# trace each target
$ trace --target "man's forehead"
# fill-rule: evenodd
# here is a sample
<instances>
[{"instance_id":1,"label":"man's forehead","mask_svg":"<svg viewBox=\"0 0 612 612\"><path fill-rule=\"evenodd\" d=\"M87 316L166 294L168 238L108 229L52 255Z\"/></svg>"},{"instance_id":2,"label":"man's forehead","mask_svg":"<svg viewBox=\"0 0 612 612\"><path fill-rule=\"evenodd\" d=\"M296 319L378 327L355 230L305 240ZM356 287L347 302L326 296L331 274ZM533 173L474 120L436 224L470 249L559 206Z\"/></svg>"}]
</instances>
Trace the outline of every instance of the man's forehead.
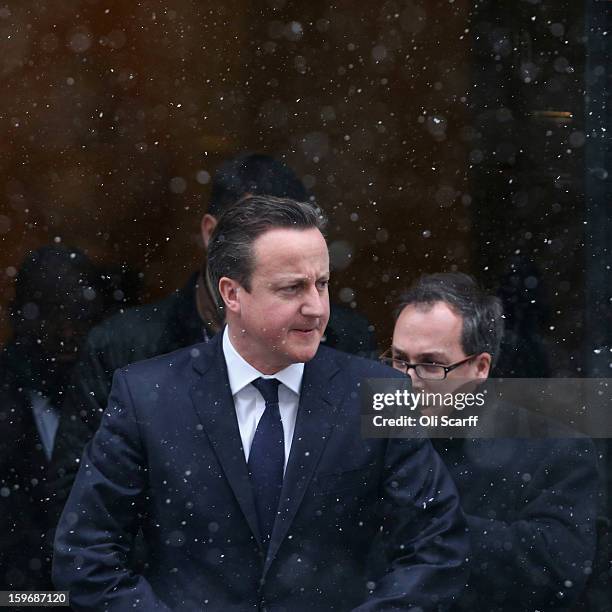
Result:
<instances>
[{"instance_id":1,"label":"man's forehead","mask_svg":"<svg viewBox=\"0 0 612 612\"><path fill-rule=\"evenodd\" d=\"M423 352L442 352L461 345L461 337L463 325L463 318L444 302L437 302L433 304L421 305L408 305L401 312L395 326L393 343L398 349Z\"/></svg>"},{"instance_id":2,"label":"man's forehead","mask_svg":"<svg viewBox=\"0 0 612 612\"><path fill-rule=\"evenodd\" d=\"M276 286L288 284L305 283L314 283L323 279L329 279L329 266L318 266L306 272L292 272L280 262L276 262L279 264L271 268L266 267L263 281L272 286ZM254 272L257 274L257 267Z\"/></svg>"},{"instance_id":3,"label":"man's forehead","mask_svg":"<svg viewBox=\"0 0 612 612\"><path fill-rule=\"evenodd\" d=\"M434 323L440 326L451 328L462 327L463 321L463 317L450 305L442 301L437 301L432 303L422 303L408 304L401 312L398 318L398 325L402 319L405 322Z\"/></svg>"},{"instance_id":4,"label":"man's forehead","mask_svg":"<svg viewBox=\"0 0 612 612\"><path fill-rule=\"evenodd\" d=\"M319 229L315 227L283 227L271 226L258 235L255 241L255 245L261 245L265 243L272 243L276 244L280 241L287 240L292 241L297 238L304 240L312 241L318 243L326 241Z\"/></svg>"},{"instance_id":5,"label":"man's forehead","mask_svg":"<svg viewBox=\"0 0 612 612\"><path fill-rule=\"evenodd\" d=\"M324 238L319 230L315 228L302 229L284 228L273 228L263 233L255 240L253 248L256 264L262 263L268 265L279 264L280 269L288 264L298 265L309 261L327 265L329 259L327 245ZM287 272L297 272L289 268Z\"/></svg>"}]
</instances>

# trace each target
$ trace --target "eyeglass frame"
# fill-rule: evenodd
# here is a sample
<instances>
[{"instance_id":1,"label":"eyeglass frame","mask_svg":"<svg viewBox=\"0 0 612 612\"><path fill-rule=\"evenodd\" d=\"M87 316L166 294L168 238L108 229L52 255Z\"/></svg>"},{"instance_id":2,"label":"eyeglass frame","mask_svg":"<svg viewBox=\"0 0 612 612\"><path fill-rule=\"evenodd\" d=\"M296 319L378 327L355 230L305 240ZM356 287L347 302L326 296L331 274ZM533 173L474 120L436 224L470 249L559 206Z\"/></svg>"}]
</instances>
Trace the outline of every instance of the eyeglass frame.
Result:
<instances>
[{"instance_id":1,"label":"eyeglass frame","mask_svg":"<svg viewBox=\"0 0 612 612\"><path fill-rule=\"evenodd\" d=\"M398 361L406 365L406 371L399 370L407 376L409 376L409 370L413 369L417 377L422 380L431 381L438 381L445 380L450 372L478 356L478 354L473 354L455 363L447 365L435 363L416 363L412 364L407 362L404 360L390 356L389 358L386 354L392 352L392 346L379 356L379 360L388 359L394 361ZM441 378L424 378L418 374L417 369L416 371L417 366L435 366L443 369L445 375Z\"/></svg>"}]
</instances>

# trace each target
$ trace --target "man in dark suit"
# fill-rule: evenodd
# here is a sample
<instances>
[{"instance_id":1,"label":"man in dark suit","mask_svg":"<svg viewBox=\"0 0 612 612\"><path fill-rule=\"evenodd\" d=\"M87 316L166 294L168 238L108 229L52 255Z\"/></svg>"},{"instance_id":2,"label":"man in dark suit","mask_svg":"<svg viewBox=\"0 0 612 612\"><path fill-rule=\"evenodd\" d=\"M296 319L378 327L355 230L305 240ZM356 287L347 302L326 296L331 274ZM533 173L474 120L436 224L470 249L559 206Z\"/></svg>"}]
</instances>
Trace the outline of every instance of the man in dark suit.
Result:
<instances>
[{"instance_id":1,"label":"man in dark suit","mask_svg":"<svg viewBox=\"0 0 612 612\"><path fill-rule=\"evenodd\" d=\"M19 268L14 284L15 296L8 310L12 333L7 344L0 349L0 590L43 590L51 587L51 553L52 538L48 537L49 523L44 488L62 400L79 347L90 328L99 321L103 313L103 288L99 283L99 271L81 251L61 245L42 247L29 253Z\"/></svg>"},{"instance_id":2,"label":"man in dark suit","mask_svg":"<svg viewBox=\"0 0 612 612\"><path fill-rule=\"evenodd\" d=\"M223 325L223 312L217 306L203 272L206 266L205 260L202 269L192 275L186 286L158 302L121 311L92 330L77 363L63 408L50 474L48 493L54 514L58 519L73 481L84 446L97 429L109 395L113 372L118 368L212 338ZM201 219L201 235L205 250L221 213L246 194L261 194L290 198L302 201L309 197L301 181L287 165L266 155L256 154L241 154L221 165L213 178L208 209ZM366 319L354 311L338 305L332 305L330 320L323 340L326 345L346 352L370 356L374 353L376 345L374 335Z\"/></svg>"},{"instance_id":3,"label":"man in dark suit","mask_svg":"<svg viewBox=\"0 0 612 612\"><path fill-rule=\"evenodd\" d=\"M253 196L229 209L220 219L209 248L208 276L225 308L227 327L211 341L124 368L115 374L110 400L95 437L85 450L79 472L58 526L53 574L56 587L70 591L72 606L78 610L218 610L224 612L254 610L445 610L464 586L467 537L454 486L438 456L426 440L364 440L360 435L359 386L366 378L403 377L380 364L319 345L329 316L328 286L329 261L321 214L311 206L289 200ZM127 562L135 532L141 526L150 548L146 568L141 575L128 571ZM372 542L380 537L387 565L379 574L368 576L367 563Z\"/></svg>"},{"instance_id":4,"label":"man in dark suit","mask_svg":"<svg viewBox=\"0 0 612 612\"><path fill-rule=\"evenodd\" d=\"M568 437L569 432L559 424L547 421L519 407L488 401L482 409L473 411L498 434L496 438L455 437L457 429L450 431L454 438L437 438L432 441L454 479L469 526L472 546L470 582L456 605L457 609L513 612L568 609L580 594L591 571L595 550L595 527L598 488L595 447L588 438ZM414 390L430 393L464 386L469 381L485 382L498 354L503 333L503 313L500 300L483 292L471 277L458 273L423 275L401 298L394 330L390 361L395 368L411 376ZM446 408L452 417L465 417L471 410L453 411L453 406ZM425 410L441 415L441 406Z\"/></svg>"}]
</instances>

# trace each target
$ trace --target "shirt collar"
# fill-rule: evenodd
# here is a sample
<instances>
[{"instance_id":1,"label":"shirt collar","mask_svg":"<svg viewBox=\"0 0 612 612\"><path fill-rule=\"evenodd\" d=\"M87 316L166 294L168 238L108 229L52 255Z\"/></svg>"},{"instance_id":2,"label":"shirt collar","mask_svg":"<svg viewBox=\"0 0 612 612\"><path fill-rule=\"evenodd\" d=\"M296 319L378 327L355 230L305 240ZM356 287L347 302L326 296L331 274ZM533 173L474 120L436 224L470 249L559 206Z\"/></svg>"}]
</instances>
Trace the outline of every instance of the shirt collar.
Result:
<instances>
[{"instance_id":1,"label":"shirt collar","mask_svg":"<svg viewBox=\"0 0 612 612\"><path fill-rule=\"evenodd\" d=\"M258 378L276 378L293 392L298 395L300 394L301 385L304 369L304 363L294 363L283 369L273 375L264 375L245 360L232 345L229 335L229 329L227 324L223 332L222 346L227 368L230 387L233 397L245 387Z\"/></svg>"}]
</instances>

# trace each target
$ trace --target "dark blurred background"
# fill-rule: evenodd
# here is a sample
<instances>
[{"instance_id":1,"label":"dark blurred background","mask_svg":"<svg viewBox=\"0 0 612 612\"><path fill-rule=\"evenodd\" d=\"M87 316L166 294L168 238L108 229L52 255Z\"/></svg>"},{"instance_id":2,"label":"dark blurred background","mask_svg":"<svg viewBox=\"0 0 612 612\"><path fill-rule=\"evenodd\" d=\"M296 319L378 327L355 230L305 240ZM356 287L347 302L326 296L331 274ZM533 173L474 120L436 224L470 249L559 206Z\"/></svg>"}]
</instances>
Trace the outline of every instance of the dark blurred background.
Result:
<instances>
[{"instance_id":1,"label":"dark blurred background","mask_svg":"<svg viewBox=\"0 0 612 612\"><path fill-rule=\"evenodd\" d=\"M375 3L268 0L259 2L184 0L129 3L106 0L56 0L52 3L19 0L0 4L1 73L0 106L0 343L8 337L7 309L16 272L29 249L58 242L78 247L114 278L117 305L155 299L182 285L200 260L199 221L209 194L210 178L221 161L241 150L268 152L292 165L331 217L331 249L334 263L333 298L365 313L374 326L382 348L392 333L391 306L399 291L423 271L458 270L469 272L505 299L510 332L539 338L532 366L562 376L609 375L611 358L610 278L612 223L610 188L610 39L611 5L609 1L518 0L509 4L485 0L391 0Z\"/></svg>"}]
</instances>

